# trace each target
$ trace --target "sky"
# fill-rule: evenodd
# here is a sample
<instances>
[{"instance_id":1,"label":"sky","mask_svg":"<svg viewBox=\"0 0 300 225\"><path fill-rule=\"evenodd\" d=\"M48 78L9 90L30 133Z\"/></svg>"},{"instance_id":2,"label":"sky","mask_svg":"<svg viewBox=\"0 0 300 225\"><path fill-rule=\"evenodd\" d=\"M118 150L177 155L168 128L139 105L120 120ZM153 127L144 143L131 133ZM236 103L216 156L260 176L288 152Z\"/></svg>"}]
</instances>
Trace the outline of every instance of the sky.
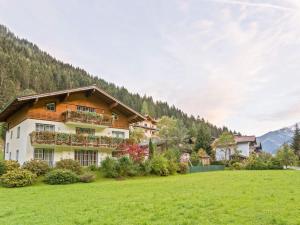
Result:
<instances>
[{"instance_id":1,"label":"sky","mask_svg":"<svg viewBox=\"0 0 300 225\"><path fill-rule=\"evenodd\" d=\"M244 134L258 135L300 122L300 0L170 0L166 1L156 0L125 0L90 1L32 0L23 1L9 0L0 0L0 23L7 26L15 34L32 42L58 59L84 69L91 74L127 88L134 93L151 96L156 100L162 100L174 105L189 114L198 115L219 126L225 125Z\"/></svg>"}]
</instances>

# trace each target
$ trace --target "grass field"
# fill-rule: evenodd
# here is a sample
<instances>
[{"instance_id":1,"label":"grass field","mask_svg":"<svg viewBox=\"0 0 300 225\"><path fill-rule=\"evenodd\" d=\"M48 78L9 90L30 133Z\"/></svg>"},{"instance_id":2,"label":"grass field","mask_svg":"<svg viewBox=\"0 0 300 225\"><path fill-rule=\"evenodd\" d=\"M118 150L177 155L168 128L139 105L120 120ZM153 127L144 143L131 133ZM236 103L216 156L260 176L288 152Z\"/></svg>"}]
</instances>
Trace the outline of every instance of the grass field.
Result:
<instances>
[{"instance_id":1,"label":"grass field","mask_svg":"<svg viewBox=\"0 0 300 225\"><path fill-rule=\"evenodd\" d=\"M65 225L78 224L140 224L182 225L187 224L237 224L241 225L250 224L256 225L261 224L300 224L300 171L220 171L176 176L139 178L122 181L109 180L103 179L91 184L78 184L62 186L51 186L40 183L30 187L15 189L0 188L0 224L6 225L15 224L21 225L34 224L61 224Z\"/></svg>"}]
</instances>

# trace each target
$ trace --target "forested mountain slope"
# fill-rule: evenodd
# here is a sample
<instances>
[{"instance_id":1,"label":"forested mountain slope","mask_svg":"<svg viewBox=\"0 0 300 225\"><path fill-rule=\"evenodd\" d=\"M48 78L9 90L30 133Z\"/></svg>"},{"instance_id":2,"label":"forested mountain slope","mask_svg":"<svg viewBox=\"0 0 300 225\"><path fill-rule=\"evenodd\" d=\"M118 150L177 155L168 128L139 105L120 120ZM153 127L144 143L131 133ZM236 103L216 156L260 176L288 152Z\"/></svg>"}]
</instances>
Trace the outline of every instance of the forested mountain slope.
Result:
<instances>
[{"instance_id":1,"label":"forested mountain slope","mask_svg":"<svg viewBox=\"0 0 300 225\"><path fill-rule=\"evenodd\" d=\"M36 45L31 43L26 40L17 37L4 26L0 25L0 108L3 108L11 98L20 95L46 92L95 84L134 109L140 112L147 110L151 116L158 118L164 115L173 116L183 121L188 128L195 127L198 125L204 125L210 129L212 136L217 136L225 130L229 130L225 127L219 128L201 119L190 116L174 106L170 106L165 102L158 101L154 102L152 97L142 96L135 94L129 93L127 89L123 87L119 87L96 76L93 76L81 69L62 62L54 58L45 52L39 49Z\"/></svg>"}]
</instances>

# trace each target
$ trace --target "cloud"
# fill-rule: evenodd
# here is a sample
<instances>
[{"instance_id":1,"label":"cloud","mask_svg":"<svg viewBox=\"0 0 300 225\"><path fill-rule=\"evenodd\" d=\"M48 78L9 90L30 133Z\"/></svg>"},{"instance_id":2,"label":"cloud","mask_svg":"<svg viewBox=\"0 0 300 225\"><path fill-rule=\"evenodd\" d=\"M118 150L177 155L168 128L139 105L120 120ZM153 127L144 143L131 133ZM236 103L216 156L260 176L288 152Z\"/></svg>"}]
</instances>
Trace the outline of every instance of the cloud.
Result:
<instances>
[{"instance_id":1,"label":"cloud","mask_svg":"<svg viewBox=\"0 0 300 225\"><path fill-rule=\"evenodd\" d=\"M287 86L300 79L295 77L295 69L300 69L298 57L300 57L299 51L300 37L299 4L295 1L287 1L293 8L274 4L228 0L214 0L214 2L225 3L216 8L214 3L210 2L214 7L210 17L196 18L192 20L185 20L168 28L161 34L166 43L164 49L173 60L182 67L186 77L182 77L180 84L182 88L177 90L175 104L193 114L198 114L218 125L230 124L233 129L246 130L252 133L268 128L262 128L264 121L260 121L261 110L265 110L262 105L269 106L268 110L278 112L278 117L282 117L285 113L280 113L282 107L289 107ZM260 128L243 126L243 121L239 124L235 121L243 119L262 123ZM296 118L300 113L288 113L284 116ZM276 91L280 93L282 104L278 104ZM197 8L191 4L189 8ZM291 66L296 67L292 71Z\"/></svg>"},{"instance_id":2,"label":"cloud","mask_svg":"<svg viewBox=\"0 0 300 225\"><path fill-rule=\"evenodd\" d=\"M285 7L280 5L275 4L263 3L249 2L245 1L233 0L208 0L214 2L227 4L236 5L246 6L262 8L266 8L278 10L289 11L294 11L295 9L289 7Z\"/></svg>"}]
</instances>

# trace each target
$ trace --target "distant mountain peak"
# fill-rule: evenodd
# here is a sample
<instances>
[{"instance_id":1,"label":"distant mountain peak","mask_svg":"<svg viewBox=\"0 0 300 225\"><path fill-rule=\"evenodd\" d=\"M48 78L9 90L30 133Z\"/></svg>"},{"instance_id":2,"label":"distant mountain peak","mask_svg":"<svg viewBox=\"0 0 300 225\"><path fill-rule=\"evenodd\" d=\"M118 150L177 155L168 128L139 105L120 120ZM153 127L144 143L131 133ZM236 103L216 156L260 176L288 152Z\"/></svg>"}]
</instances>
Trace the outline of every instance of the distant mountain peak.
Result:
<instances>
[{"instance_id":1,"label":"distant mountain peak","mask_svg":"<svg viewBox=\"0 0 300 225\"><path fill-rule=\"evenodd\" d=\"M282 128L278 130L272 131L269 132L257 138L258 140L262 145L263 150L272 154L275 154L280 147L284 144L289 144L293 141L292 140L294 133L296 122L294 125L287 127ZM300 123L298 123L298 124L300 128Z\"/></svg>"}]
</instances>

